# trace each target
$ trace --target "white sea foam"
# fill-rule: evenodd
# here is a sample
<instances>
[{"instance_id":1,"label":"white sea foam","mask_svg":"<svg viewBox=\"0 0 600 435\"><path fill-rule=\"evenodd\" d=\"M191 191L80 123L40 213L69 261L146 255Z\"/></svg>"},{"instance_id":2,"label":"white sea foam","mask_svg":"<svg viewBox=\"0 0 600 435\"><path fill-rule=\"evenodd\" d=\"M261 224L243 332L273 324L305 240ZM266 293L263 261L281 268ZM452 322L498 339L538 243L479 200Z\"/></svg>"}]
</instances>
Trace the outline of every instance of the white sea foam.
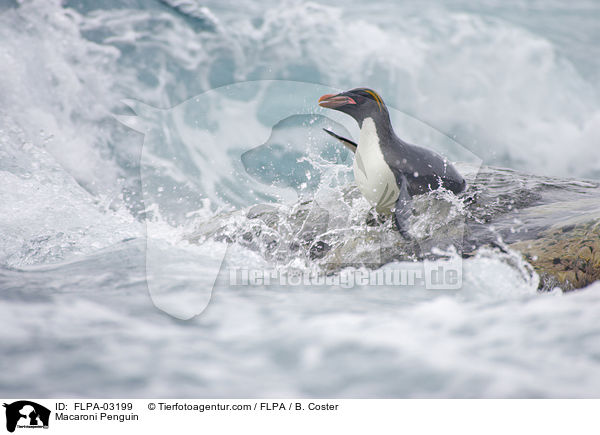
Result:
<instances>
[{"instance_id":1,"label":"white sea foam","mask_svg":"<svg viewBox=\"0 0 600 435\"><path fill-rule=\"evenodd\" d=\"M292 2L270 6L247 1L232 9L220 3L169 2L183 6L177 14L167 9L102 9L94 2L78 2L78 10L63 8L59 0L37 0L6 8L0 15L0 286L2 293L0 351L13 372L0 374L0 390L11 396L189 396L532 397L597 397L600 386L598 354L600 287L597 283L576 294L536 293L538 276L510 255L487 250L463 262L463 289L445 292L416 288L230 288L225 274L219 276L207 311L189 323L175 322L155 309L149 299L145 271L146 229L167 258L206 253L183 240L193 219L211 220L209 203L197 195L197 166L171 172L178 188L189 188L184 222L176 225L156 211L156 203L144 203L139 173L142 135L124 127L111 115L132 115L120 102L127 97L167 109L214 87L239 80L288 79L312 82L340 89L366 85L377 89L389 104L449 134L488 162L539 173L597 178L600 170L598 83L589 69L599 44L562 27L566 42L544 22L520 26L517 20L490 16L490 1L479 7L430 3L430 8L383 4L339 6ZM442 135L409 117L394 118L397 132L412 143L437 147ZM248 127L252 133L270 131L264 121L278 114L263 107L264 93L238 94L239 106L258 110L251 127L242 125L227 133L231 138ZM264 258L238 244L229 245L227 262L261 268L271 266ZM346 180L341 178L316 192L328 207L336 202L326 202ZM325 171L336 170L331 162L314 153L301 160ZM172 285L185 287L195 269L172 270ZM586 22L598 12L592 3L570 13ZM219 176L231 171L230 160L212 168ZM191 25L181 13L209 18ZM545 2L545 7L560 18L561 8ZM184 154L174 155L187 163L202 161ZM162 175L165 159L153 169ZM416 229L431 231L422 219ZM360 209L347 212L357 221ZM150 216L147 228L138 218ZM460 214L459 203L449 211ZM307 267L302 260L291 266Z\"/></svg>"}]
</instances>

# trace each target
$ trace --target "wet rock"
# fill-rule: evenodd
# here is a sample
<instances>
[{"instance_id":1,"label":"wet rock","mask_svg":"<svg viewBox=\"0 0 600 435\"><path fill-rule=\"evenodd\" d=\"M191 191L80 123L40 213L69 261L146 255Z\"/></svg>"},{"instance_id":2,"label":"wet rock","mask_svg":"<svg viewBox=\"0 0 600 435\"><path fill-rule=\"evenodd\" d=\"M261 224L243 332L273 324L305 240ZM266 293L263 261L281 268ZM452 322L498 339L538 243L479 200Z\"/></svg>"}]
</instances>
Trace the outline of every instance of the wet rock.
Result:
<instances>
[{"instance_id":1,"label":"wet rock","mask_svg":"<svg viewBox=\"0 0 600 435\"><path fill-rule=\"evenodd\" d=\"M535 269L541 277L541 285L547 289L558 285L566 291L584 287L595 281L600 279L600 219L593 214L588 222L568 225L564 226L556 225L549 229L542 232L537 239L517 242L510 245L511 248L523 254L527 260Z\"/></svg>"},{"instance_id":2,"label":"wet rock","mask_svg":"<svg viewBox=\"0 0 600 435\"><path fill-rule=\"evenodd\" d=\"M323 258L325 255L331 248L328 244L322 241L317 241L310 247L309 251L309 255L312 260L317 259Z\"/></svg>"},{"instance_id":3,"label":"wet rock","mask_svg":"<svg viewBox=\"0 0 600 435\"><path fill-rule=\"evenodd\" d=\"M457 196L441 190L413 197L413 215L410 219L410 239L403 238L394 228L391 219L377 215L354 185L328 190L319 196L290 205L276 204L257 204L248 209L222 213L198 224L198 230L188 236L189 242L200 243L205 239L222 240L250 248L274 263L285 264L299 260L320 267L327 273L334 273L347 266L376 268L393 261L407 261L437 258L450 248L461 256L468 257L484 246L504 246L523 255L539 274L542 288L560 287L567 290L583 287L600 279L600 189L597 183L529 175L506 169L483 167L465 192Z\"/></svg>"}]
</instances>

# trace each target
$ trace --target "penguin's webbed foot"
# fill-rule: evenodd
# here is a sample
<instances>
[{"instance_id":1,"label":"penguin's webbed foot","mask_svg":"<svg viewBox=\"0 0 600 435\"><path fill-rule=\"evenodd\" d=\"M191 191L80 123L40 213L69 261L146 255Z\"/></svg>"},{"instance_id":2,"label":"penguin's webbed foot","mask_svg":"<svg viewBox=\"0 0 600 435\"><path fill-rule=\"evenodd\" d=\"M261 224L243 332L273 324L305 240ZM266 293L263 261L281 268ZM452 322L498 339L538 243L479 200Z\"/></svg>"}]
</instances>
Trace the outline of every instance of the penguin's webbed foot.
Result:
<instances>
[{"instance_id":1,"label":"penguin's webbed foot","mask_svg":"<svg viewBox=\"0 0 600 435\"><path fill-rule=\"evenodd\" d=\"M409 193L408 193L406 176L402 175L399 185L400 189L400 192L395 204L393 211L394 224L402 236L406 239L412 239L408 232L409 226L409 219L412 215L412 211L411 207L412 199Z\"/></svg>"},{"instance_id":2,"label":"penguin's webbed foot","mask_svg":"<svg viewBox=\"0 0 600 435\"><path fill-rule=\"evenodd\" d=\"M375 227L379 226L383 224L387 221L387 216L376 211L376 209L371 209L368 214L366 220L366 225L371 227Z\"/></svg>"}]
</instances>

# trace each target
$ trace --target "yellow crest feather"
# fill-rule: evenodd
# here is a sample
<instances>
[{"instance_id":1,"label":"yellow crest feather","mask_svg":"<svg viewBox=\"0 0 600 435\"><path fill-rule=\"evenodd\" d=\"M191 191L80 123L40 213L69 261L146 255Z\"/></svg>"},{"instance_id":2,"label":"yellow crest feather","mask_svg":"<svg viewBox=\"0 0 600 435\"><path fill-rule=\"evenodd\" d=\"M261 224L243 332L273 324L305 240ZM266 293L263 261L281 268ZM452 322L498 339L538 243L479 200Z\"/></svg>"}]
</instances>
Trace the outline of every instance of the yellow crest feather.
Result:
<instances>
[{"instance_id":1,"label":"yellow crest feather","mask_svg":"<svg viewBox=\"0 0 600 435\"><path fill-rule=\"evenodd\" d=\"M382 110L382 106L383 102L381 98L377 93L371 90L365 89L365 93L366 92L373 96L373 97L377 103L378 107L380 111Z\"/></svg>"}]
</instances>

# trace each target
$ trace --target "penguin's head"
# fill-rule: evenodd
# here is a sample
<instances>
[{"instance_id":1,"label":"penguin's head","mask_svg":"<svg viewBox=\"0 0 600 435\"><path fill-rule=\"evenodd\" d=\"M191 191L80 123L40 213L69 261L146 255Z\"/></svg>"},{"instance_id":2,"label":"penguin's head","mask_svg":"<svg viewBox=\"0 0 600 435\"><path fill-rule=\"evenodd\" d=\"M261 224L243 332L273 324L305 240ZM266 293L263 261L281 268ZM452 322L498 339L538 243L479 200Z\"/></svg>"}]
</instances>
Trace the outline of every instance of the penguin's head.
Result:
<instances>
[{"instance_id":1,"label":"penguin's head","mask_svg":"<svg viewBox=\"0 0 600 435\"><path fill-rule=\"evenodd\" d=\"M385 119L389 119L387 109L382 99L377 92L367 88L358 88L337 94L326 94L319 98L319 106L329 108L341 111L353 117L360 125L364 119L369 118L377 119L381 118Z\"/></svg>"}]
</instances>

